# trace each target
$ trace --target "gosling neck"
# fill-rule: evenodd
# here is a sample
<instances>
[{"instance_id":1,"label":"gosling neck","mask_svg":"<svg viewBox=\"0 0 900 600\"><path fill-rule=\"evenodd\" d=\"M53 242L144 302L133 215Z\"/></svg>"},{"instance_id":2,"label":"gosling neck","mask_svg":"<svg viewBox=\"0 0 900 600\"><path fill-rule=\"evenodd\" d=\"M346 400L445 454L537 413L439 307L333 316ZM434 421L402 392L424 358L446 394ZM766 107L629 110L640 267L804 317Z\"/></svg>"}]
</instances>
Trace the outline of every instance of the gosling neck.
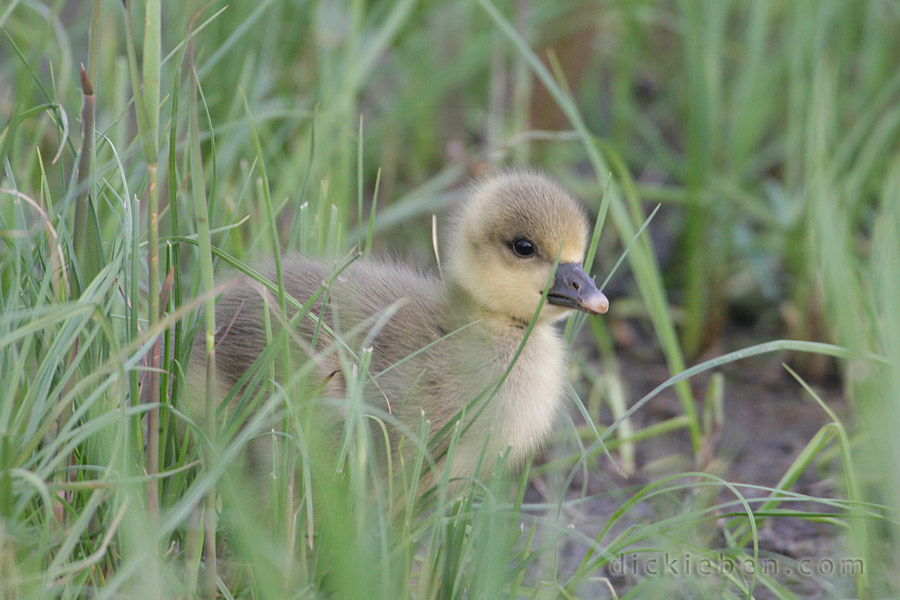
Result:
<instances>
[{"instance_id":1,"label":"gosling neck","mask_svg":"<svg viewBox=\"0 0 900 600\"><path fill-rule=\"evenodd\" d=\"M495 328L501 329L525 331L529 327L530 319L522 319L504 312L485 305L477 300L463 285L451 279L447 284L448 296L451 305L455 308L461 319L467 322L478 321ZM539 319L537 325L543 321Z\"/></svg>"}]
</instances>

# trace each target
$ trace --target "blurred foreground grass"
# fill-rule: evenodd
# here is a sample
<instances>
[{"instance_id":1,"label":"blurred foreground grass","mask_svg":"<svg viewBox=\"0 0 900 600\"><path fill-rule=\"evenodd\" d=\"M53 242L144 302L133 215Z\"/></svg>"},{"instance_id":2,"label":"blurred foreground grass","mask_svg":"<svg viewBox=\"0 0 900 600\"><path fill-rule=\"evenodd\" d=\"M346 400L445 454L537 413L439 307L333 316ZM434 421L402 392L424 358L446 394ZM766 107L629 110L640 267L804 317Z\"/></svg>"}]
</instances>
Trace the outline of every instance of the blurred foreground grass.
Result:
<instances>
[{"instance_id":1,"label":"blurred foreground grass","mask_svg":"<svg viewBox=\"0 0 900 600\"><path fill-rule=\"evenodd\" d=\"M897 596L900 423L900 256L900 10L895 2L877 0L553 2L276 2L222 4L13 1L0 10L0 597L189 597L216 589L222 597L480 598L485 597L797 597L782 578L728 572L726 560L758 560L757 529L764 519L826 520L847 534L847 555L864 559L864 574L820 583L824 595ZM673 377L685 377L758 352L798 350L814 357L834 354L855 419L824 426L772 491L725 482L713 473L692 472L612 492L622 508L590 533L568 528L570 511L599 499L563 489L546 503L523 504L529 470L513 481L488 476L460 502L442 496L423 514L411 501L392 520L363 450L319 465L301 418L276 388L248 427L191 432L198 444L183 444L175 425L185 420L183 375L189 341L212 325L196 322L197 308L213 299L213 266L252 269L253 260L287 248L341 262L354 250L392 251L431 265L431 218L455 202L467 177L505 164L539 165L567 183L594 212L610 211L593 270L604 277L657 202L665 204L650 230L631 247L612 309L655 337ZM685 379L675 382L684 413L647 430L633 429L607 321L593 321L586 336L599 348L602 374L590 348L579 349L573 398L590 427L563 427L556 444L571 458L551 464L553 481L567 482L607 445L627 472L639 440L686 428L696 457L707 451L723 391L719 377L695 398ZM717 576L604 578L617 557L659 552L708 558ZM231 472L248 441L277 425L278 468L265 483ZM803 470L820 463L843 481L839 498L812 498L789 491ZM737 350L729 338L736 315L767 335L802 340ZM796 362L813 385L828 361ZM568 538L589 550L572 562L559 551ZM670 510L648 519L645 507L662 495ZM685 372L701 353L719 357ZM583 317L566 330L571 339L585 326Z\"/></svg>"}]
</instances>

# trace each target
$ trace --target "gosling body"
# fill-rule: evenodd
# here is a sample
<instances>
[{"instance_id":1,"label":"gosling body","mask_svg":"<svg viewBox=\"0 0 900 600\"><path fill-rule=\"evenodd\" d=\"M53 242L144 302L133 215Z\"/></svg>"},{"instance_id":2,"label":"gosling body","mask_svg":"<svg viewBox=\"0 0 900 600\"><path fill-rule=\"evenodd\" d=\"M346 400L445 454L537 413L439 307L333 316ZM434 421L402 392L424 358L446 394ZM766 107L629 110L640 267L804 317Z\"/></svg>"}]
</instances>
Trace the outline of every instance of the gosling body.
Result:
<instances>
[{"instance_id":1,"label":"gosling body","mask_svg":"<svg viewBox=\"0 0 900 600\"><path fill-rule=\"evenodd\" d=\"M595 314L607 311L608 302L581 268L588 236L587 220L577 202L551 180L533 173L514 172L495 177L473 188L451 228L446 278L388 261L355 261L334 277L332 267L303 256L288 256L281 262L285 291L302 303L330 281L307 317L300 320L292 344L303 358L317 362L312 377L329 397L344 398L354 377L352 364L329 331L356 353L371 348L371 361L363 395L374 411L392 421L390 447L395 452L418 432L424 415L431 436L459 424L461 435L450 466L441 458L449 435L430 447L442 467L450 469L450 477L474 475L478 464L488 468L508 449L507 466L517 466L545 442L557 418L564 393L565 350L554 323L576 309ZM216 352L221 396L233 387L266 346L264 309L278 306L274 292L244 277L220 298L216 311ZM199 341L193 348L192 365L204 365L203 346ZM550 291L539 313L537 309L547 285ZM531 320L535 323L523 345ZM196 385L193 394L204 393Z\"/></svg>"}]
</instances>

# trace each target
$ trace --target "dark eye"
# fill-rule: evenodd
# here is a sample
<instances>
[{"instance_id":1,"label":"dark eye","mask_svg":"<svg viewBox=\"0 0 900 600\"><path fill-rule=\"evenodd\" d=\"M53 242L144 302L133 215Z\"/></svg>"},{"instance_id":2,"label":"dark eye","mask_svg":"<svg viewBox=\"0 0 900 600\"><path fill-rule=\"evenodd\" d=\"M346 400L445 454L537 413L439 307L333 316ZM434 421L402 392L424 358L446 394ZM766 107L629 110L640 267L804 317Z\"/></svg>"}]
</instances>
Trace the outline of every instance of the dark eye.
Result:
<instances>
[{"instance_id":1,"label":"dark eye","mask_svg":"<svg viewBox=\"0 0 900 600\"><path fill-rule=\"evenodd\" d=\"M529 257L535 255L538 250L532 241L523 238L519 238L512 242L511 246L515 254L520 257Z\"/></svg>"}]
</instances>

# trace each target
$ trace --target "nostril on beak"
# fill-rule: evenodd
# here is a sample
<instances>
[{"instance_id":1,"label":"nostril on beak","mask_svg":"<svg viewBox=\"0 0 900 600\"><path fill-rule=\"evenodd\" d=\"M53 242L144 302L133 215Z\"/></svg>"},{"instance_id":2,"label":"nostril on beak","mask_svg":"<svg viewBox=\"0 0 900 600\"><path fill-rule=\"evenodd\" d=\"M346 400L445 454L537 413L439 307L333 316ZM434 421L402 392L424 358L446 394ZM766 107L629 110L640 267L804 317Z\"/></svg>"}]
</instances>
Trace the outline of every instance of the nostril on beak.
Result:
<instances>
[{"instance_id":1,"label":"nostril on beak","mask_svg":"<svg viewBox=\"0 0 900 600\"><path fill-rule=\"evenodd\" d=\"M576 282L572 282L571 284L572 286L576 291L580 289L580 287L578 283Z\"/></svg>"}]
</instances>

